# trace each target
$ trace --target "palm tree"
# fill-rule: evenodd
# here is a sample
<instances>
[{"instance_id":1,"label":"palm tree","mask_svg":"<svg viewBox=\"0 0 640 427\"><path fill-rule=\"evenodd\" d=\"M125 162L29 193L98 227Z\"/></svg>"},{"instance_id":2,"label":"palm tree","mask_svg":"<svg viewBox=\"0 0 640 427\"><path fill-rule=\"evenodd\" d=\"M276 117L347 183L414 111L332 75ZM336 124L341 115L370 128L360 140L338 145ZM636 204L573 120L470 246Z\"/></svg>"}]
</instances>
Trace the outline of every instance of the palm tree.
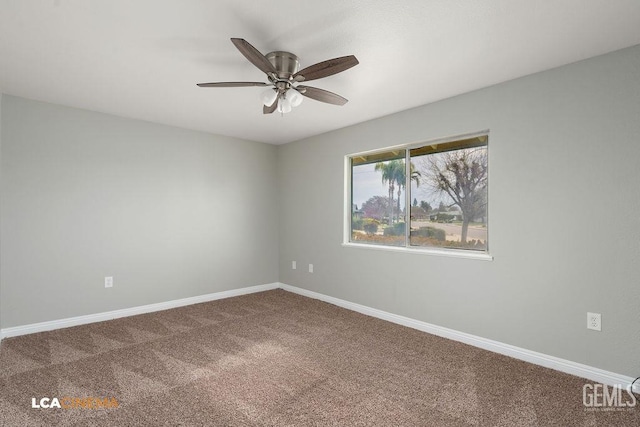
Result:
<instances>
[{"instance_id":1,"label":"palm tree","mask_svg":"<svg viewBox=\"0 0 640 427\"><path fill-rule=\"evenodd\" d=\"M398 220L399 222L400 205L401 193L402 189L406 186L406 169L403 161L400 167L396 169L394 179L398 185L398 193L397 204ZM415 182L418 187L420 184L420 179L421 175L419 171L416 171L413 163L410 163L410 172L411 180Z\"/></svg>"},{"instance_id":2,"label":"palm tree","mask_svg":"<svg viewBox=\"0 0 640 427\"><path fill-rule=\"evenodd\" d=\"M397 177L398 169L403 168L402 161L398 160L394 160L386 162L380 162L375 165L375 171L382 171L382 184L388 183L389 205L389 212L388 221L389 225L392 225L393 219L393 195L395 188L395 184L397 181ZM397 166L401 166L400 168Z\"/></svg>"}]
</instances>

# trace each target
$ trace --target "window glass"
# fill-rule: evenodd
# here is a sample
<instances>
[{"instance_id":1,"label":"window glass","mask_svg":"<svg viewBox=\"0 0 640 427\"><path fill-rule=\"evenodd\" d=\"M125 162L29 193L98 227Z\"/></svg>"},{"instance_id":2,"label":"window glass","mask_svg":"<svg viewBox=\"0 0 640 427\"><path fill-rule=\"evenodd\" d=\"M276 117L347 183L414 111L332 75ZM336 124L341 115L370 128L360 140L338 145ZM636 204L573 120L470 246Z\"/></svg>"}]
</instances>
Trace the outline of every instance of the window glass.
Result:
<instances>
[{"instance_id":1,"label":"window glass","mask_svg":"<svg viewBox=\"0 0 640 427\"><path fill-rule=\"evenodd\" d=\"M488 186L488 170L487 137L483 137L418 148L410 150L411 162L415 174L419 177L419 181L412 181L411 190L412 199L410 245L439 247L486 251L488 241L487 218Z\"/></svg>"},{"instance_id":2,"label":"window glass","mask_svg":"<svg viewBox=\"0 0 640 427\"><path fill-rule=\"evenodd\" d=\"M371 155L352 157L351 162L352 205L351 218L351 241L355 242L399 246L406 246L405 227L405 199L404 195L405 185L405 159L406 153L404 149Z\"/></svg>"},{"instance_id":3,"label":"window glass","mask_svg":"<svg viewBox=\"0 0 640 427\"><path fill-rule=\"evenodd\" d=\"M409 149L396 149L370 154L349 156L351 193L350 230L350 242L413 248L420 247L430 247L488 252L488 135L427 144ZM406 221L410 221L410 229L406 229Z\"/></svg>"}]
</instances>

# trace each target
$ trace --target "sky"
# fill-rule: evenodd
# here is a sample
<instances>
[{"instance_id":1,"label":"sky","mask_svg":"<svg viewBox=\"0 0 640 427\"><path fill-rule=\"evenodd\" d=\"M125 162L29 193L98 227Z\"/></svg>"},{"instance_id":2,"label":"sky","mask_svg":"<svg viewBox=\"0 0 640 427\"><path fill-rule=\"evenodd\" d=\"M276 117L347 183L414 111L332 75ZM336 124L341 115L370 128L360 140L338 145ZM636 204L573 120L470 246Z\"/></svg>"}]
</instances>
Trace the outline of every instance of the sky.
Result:
<instances>
[{"instance_id":1,"label":"sky","mask_svg":"<svg viewBox=\"0 0 640 427\"><path fill-rule=\"evenodd\" d=\"M388 197L388 183L382 184L382 171L375 171L375 163L359 165L353 168L352 183L352 202L361 208L364 202L376 195ZM450 199L435 194L425 185L416 186L416 182L412 181L411 186L411 201L416 198L419 205L422 200L426 201L434 208L438 206L441 200L447 205L451 204ZM405 193L403 188L401 196L401 209L405 208ZM397 185L394 191L394 199L397 199ZM419 164L415 165L420 168Z\"/></svg>"},{"instance_id":2,"label":"sky","mask_svg":"<svg viewBox=\"0 0 640 427\"><path fill-rule=\"evenodd\" d=\"M388 197L388 183L382 184L381 178L383 174L379 171L375 171L375 163L360 165L353 168L352 183L352 200L360 209L365 202L374 195L378 195ZM401 206L405 206L404 205L401 200Z\"/></svg>"},{"instance_id":3,"label":"sky","mask_svg":"<svg viewBox=\"0 0 640 427\"><path fill-rule=\"evenodd\" d=\"M437 208L442 203L448 207L454 207L453 200L445 193L434 190L429 183L433 162L440 165L448 161L447 152L424 155L420 154L411 156L412 169L419 173L420 186L413 180L411 181L410 204L416 199L418 206L423 201L427 201L432 208ZM352 169L352 203L361 209L363 204L373 196L381 196L388 199L389 184L382 182L382 171L375 171L376 163L356 165ZM479 150L484 150L486 156L486 147L472 147L461 151L482 154ZM401 195L400 206L404 210L406 197L404 188ZM393 196L397 198L398 187L396 183Z\"/></svg>"},{"instance_id":4,"label":"sky","mask_svg":"<svg viewBox=\"0 0 640 427\"><path fill-rule=\"evenodd\" d=\"M353 168L352 183L352 200L360 209L365 201L376 195L388 197L388 183L382 184L382 171L375 171L375 163L359 165ZM419 204L423 200L428 201L432 206L436 206L440 203L441 198L431 194L425 186L416 187L415 182L412 182L411 199L416 198ZM405 203L405 193L403 189L401 196L401 209L404 209ZM397 198L397 185L394 191L394 198Z\"/></svg>"}]
</instances>

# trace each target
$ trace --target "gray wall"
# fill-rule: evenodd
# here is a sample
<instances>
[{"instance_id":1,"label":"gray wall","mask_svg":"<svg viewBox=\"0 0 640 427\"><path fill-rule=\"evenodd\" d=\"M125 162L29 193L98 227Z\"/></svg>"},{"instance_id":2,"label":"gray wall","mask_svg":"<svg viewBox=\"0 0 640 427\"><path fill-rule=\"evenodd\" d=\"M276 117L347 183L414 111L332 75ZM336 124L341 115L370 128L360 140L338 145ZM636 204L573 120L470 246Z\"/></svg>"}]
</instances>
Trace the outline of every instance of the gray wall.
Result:
<instances>
[{"instance_id":1,"label":"gray wall","mask_svg":"<svg viewBox=\"0 0 640 427\"><path fill-rule=\"evenodd\" d=\"M638 283L640 251L640 166L640 47L634 47L357 125L279 147L278 156L280 211L280 278L282 282L401 315L634 377L640 374L640 287ZM461 134L490 128L489 240L493 262L342 247L344 156L355 152ZM602 333L586 330L586 311L602 312ZM307 263L314 263L314 274L307 273ZM298 261L298 270L291 270L291 260Z\"/></svg>"},{"instance_id":2,"label":"gray wall","mask_svg":"<svg viewBox=\"0 0 640 427\"><path fill-rule=\"evenodd\" d=\"M2 328L136 306L278 281L277 226L276 146L191 131L32 101L5 95L2 99L1 178L0 280ZM113 276L115 284L112 289L104 289L104 276Z\"/></svg>"}]
</instances>

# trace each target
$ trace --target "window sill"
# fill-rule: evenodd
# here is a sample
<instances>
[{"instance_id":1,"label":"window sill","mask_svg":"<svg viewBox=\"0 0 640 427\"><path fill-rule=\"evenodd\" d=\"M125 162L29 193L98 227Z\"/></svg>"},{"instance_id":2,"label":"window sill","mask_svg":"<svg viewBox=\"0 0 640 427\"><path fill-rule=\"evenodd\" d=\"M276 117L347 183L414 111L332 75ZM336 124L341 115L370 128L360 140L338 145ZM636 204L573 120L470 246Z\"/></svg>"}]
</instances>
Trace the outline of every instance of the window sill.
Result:
<instances>
[{"instance_id":1,"label":"window sill","mask_svg":"<svg viewBox=\"0 0 640 427\"><path fill-rule=\"evenodd\" d=\"M343 247L369 249L416 254L441 256L459 258L472 259L486 261L493 261L493 256L487 253L481 253L469 251L452 249L419 248L395 247L391 246L375 245L358 243L344 242L342 244Z\"/></svg>"}]
</instances>

